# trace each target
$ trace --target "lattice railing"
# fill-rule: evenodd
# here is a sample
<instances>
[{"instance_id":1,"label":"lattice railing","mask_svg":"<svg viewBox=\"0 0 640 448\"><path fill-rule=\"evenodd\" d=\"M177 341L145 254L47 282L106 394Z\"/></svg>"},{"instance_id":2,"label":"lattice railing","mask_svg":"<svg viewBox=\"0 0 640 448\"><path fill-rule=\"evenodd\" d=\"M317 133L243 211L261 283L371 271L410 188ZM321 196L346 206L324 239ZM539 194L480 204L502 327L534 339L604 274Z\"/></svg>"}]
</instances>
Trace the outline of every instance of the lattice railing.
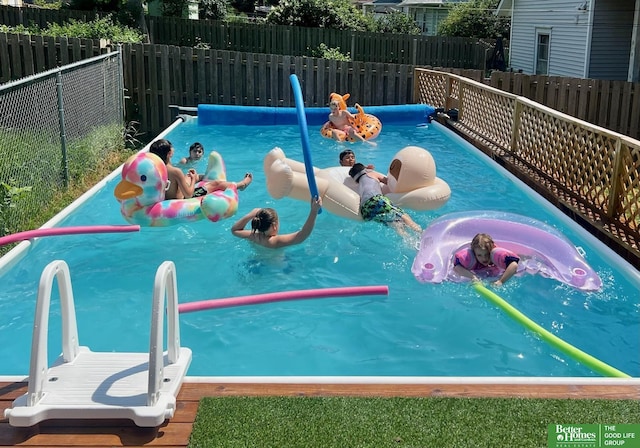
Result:
<instances>
[{"instance_id":1,"label":"lattice railing","mask_svg":"<svg viewBox=\"0 0 640 448\"><path fill-rule=\"evenodd\" d=\"M599 228L609 226L610 233L639 253L640 233L640 141L588 123L544 106L528 99L505 92L457 75L425 69L416 69L415 82L415 101L450 110L457 107L458 117L454 127L479 140L484 147L489 147L493 156L500 156L520 167L518 175L538 183L540 188L545 189L553 196L558 193L564 198L564 204Z\"/></svg>"}]
</instances>

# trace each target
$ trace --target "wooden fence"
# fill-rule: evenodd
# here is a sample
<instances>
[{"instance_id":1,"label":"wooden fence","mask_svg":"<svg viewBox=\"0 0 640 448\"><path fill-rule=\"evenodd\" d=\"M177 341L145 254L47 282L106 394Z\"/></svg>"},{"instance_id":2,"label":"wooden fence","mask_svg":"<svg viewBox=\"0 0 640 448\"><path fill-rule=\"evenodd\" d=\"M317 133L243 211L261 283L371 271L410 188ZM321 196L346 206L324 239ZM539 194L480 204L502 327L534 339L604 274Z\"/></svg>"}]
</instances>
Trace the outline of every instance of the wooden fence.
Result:
<instances>
[{"instance_id":1,"label":"wooden fence","mask_svg":"<svg viewBox=\"0 0 640 448\"><path fill-rule=\"evenodd\" d=\"M457 130L559 207L585 223L638 268L640 265L640 141L588 123L541 105L529 99L502 91L462 77L442 72L418 69L415 78L416 102L422 102L449 110L454 108L458 110L458 118L446 122Z\"/></svg>"},{"instance_id":2,"label":"wooden fence","mask_svg":"<svg viewBox=\"0 0 640 448\"><path fill-rule=\"evenodd\" d=\"M161 45L135 44L123 46L127 105L127 121L141 121L141 132L155 134L170 124L169 104L190 107L203 103L294 107L287 76L297 73L303 83L306 106L324 106L330 92L351 93L363 106L413 103L413 65L360 62L342 62L314 58L199 49ZM438 68L533 100L544 105L605 128L640 139L640 83L524 75L514 73L494 72L489 80L485 79L483 70ZM119 48L103 40L60 38L0 33L0 84L111 51Z\"/></svg>"},{"instance_id":3,"label":"wooden fence","mask_svg":"<svg viewBox=\"0 0 640 448\"><path fill-rule=\"evenodd\" d=\"M474 39L357 32L324 28L293 27L289 26L188 19L146 16L150 43L193 47L199 44L206 44L210 49L295 56L316 56L321 43L331 48L339 48L343 54L349 53L352 60L359 61L464 68L484 69L492 48L491 43ZM11 26L34 24L46 29L48 23L63 23L72 20L91 21L106 14L87 11L57 10L0 6L0 23Z\"/></svg>"},{"instance_id":4,"label":"wooden fence","mask_svg":"<svg viewBox=\"0 0 640 448\"><path fill-rule=\"evenodd\" d=\"M490 85L504 91L530 99L553 109L591 123L632 137L640 140L640 82L633 83L629 82L547 76L537 76L503 72L492 72L490 79Z\"/></svg>"},{"instance_id":5,"label":"wooden fence","mask_svg":"<svg viewBox=\"0 0 640 448\"><path fill-rule=\"evenodd\" d=\"M105 40L97 40L70 38L57 38L37 35L0 33L0 84L39 73L54 68L109 52L114 48Z\"/></svg>"},{"instance_id":6,"label":"wooden fence","mask_svg":"<svg viewBox=\"0 0 640 448\"><path fill-rule=\"evenodd\" d=\"M19 25L28 26L36 25L42 29L53 23L60 24L73 20L77 20L85 22L94 20L100 17L106 16L106 13L63 9L49 9L29 7L20 8L2 5L0 8L0 24L6 25L14 27Z\"/></svg>"},{"instance_id":7,"label":"wooden fence","mask_svg":"<svg viewBox=\"0 0 640 448\"><path fill-rule=\"evenodd\" d=\"M471 38L420 36L399 34L359 32L326 28L311 28L261 24L237 23L203 20L195 20L165 17L147 17L147 24L151 43L181 46L194 46L198 44L207 44L211 49L296 56L316 56L321 43L330 48L339 48L341 53L348 54L353 61L360 61L463 68L484 69L492 48L491 43Z\"/></svg>"},{"instance_id":8,"label":"wooden fence","mask_svg":"<svg viewBox=\"0 0 640 448\"><path fill-rule=\"evenodd\" d=\"M295 103L291 90L289 76L294 73L300 78L306 107L326 107L330 92L350 93L362 106L411 103L413 95L413 66L396 64L349 62L311 58L198 49L161 45L136 44L124 46L124 75L130 107L137 108L128 112L129 118L137 115L145 130L155 135L169 124L172 117L168 105L195 106L201 103L253 106L294 107Z\"/></svg>"}]
</instances>

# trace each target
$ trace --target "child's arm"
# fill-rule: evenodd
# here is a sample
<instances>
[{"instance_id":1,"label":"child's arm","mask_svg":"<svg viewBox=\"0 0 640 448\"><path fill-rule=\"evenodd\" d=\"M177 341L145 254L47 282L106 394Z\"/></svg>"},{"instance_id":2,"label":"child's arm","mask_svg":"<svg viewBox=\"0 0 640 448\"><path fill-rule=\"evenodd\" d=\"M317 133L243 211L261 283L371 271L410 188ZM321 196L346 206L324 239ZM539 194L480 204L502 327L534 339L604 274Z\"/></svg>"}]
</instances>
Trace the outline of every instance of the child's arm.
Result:
<instances>
[{"instance_id":1,"label":"child's arm","mask_svg":"<svg viewBox=\"0 0 640 448\"><path fill-rule=\"evenodd\" d=\"M516 261L512 261L507 267L501 277L495 282L494 281L494 285L498 287L501 286L507 281L517 272L518 262Z\"/></svg>"},{"instance_id":2,"label":"child's arm","mask_svg":"<svg viewBox=\"0 0 640 448\"><path fill-rule=\"evenodd\" d=\"M454 265L454 271L459 275L470 279L473 281L480 281L478 277L471 271L459 264Z\"/></svg>"},{"instance_id":3,"label":"child's arm","mask_svg":"<svg viewBox=\"0 0 640 448\"><path fill-rule=\"evenodd\" d=\"M178 188L182 193L184 198L188 199L192 197L195 189L195 185L197 177L196 170L190 169L186 175L178 168L172 166L173 176L177 183Z\"/></svg>"},{"instance_id":4,"label":"child's arm","mask_svg":"<svg viewBox=\"0 0 640 448\"><path fill-rule=\"evenodd\" d=\"M244 229L248 222L252 220L261 209L259 208L254 208L253 210L244 216L234 223L231 229L232 234L237 237L242 238L249 238L252 233L252 230L246 230Z\"/></svg>"},{"instance_id":5,"label":"child's arm","mask_svg":"<svg viewBox=\"0 0 640 448\"><path fill-rule=\"evenodd\" d=\"M322 200L316 197L311 199L311 205L309 214L306 221L303 226L299 231L293 233L282 235L277 235L271 238L271 247L276 248L284 247L299 244L306 240L311 233L315 224L318 212L322 205Z\"/></svg>"}]
</instances>

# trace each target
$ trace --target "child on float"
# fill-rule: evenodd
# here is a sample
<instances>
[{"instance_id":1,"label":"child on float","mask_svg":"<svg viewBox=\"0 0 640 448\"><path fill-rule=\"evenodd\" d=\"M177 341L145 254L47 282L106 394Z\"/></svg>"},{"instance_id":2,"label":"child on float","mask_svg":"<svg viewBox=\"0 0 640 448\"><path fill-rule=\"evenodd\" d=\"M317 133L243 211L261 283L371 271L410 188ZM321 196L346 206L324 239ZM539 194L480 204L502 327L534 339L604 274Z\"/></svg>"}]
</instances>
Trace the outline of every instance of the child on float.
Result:
<instances>
[{"instance_id":1,"label":"child on float","mask_svg":"<svg viewBox=\"0 0 640 448\"><path fill-rule=\"evenodd\" d=\"M202 158L204 154L204 148L202 144L198 142L194 142L189 149L189 157L183 157L178 163L181 165L194 165L198 163Z\"/></svg>"},{"instance_id":2,"label":"child on float","mask_svg":"<svg viewBox=\"0 0 640 448\"><path fill-rule=\"evenodd\" d=\"M362 163L357 163L349 170L349 174L358 185L360 200L360 213L365 221L376 221L392 227L402 236L407 236L405 229L407 227L419 234L422 230L420 226L402 209L392 204L389 198L383 195L380 183L386 184L387 178L381 174L367 169Z\"/></svg>"},{"instance_id":3,"label":"child on float","mask_svg":"<svg viewBox=\"0 0 640 448\"><path fill-rule=\"evenodd\" d=\"M167 139L160 139L153 142L149 148L149 152L158 156L165 164L167 168L168 178L169 184L165 193L165 199L182 199L203 196L214 191L225 190L230 186L235 185L239 191L244 190L252 181L252 173L246 173L244 179L237 183L218 180L212 180L208 181L203 185L196 188L196 183L201 180L203 175L198 175L195 169L189 169L186 174L176 167L171 164L171 158L175 152L173 146Z\"/></svg>"},{"instance_id":4,"label":"child on float","mask_svg":"<svg viewBox=\"0 0 640 448\"><path fill-rule=\"evenodd\" d=\"M344 141L346 137L350 137L357 141L361 141L373 146L378 146L375 142L365 140L351 124L353 122L354 116L347 109L340 109L340 101L336 98L331 98L329 104L330 111L329 116L329 120L333 126L331 134L333 139L339 141Z\"/></svg>"},{"instance_id":5,"label":"child on float","mask_svg":"<svg viewBox=\"0 0 640 448\"><path fill-rule=\"evenodd\" d=\"M506 249L497 246L490 235L483 233L478 233L473 239L469 248L462 249L454 254L454 271L460 275L475 281L480 281L478 274L484 274L487 276L499 276L499 279L494 282L494 286L500 287L516 273L520 259L518 255Z\"/></svg>"},{"instance_id":6,"label":"child on float","mask_svg":"<svg viewBox=\"0 0 640 448\"><path fill-rule=\"evenodd\" d=\"M311 233L314 227L318 213L322 205L321 198L316 197L311 199L311 203L309 215L301 229L295 232L286 234L278 234L280 228L280 224L277 213L273 208L256 208L237 221L231 228L232 234L237 237L246 239L258 245L268 248L275 249L293 245L299 244L306 240ZM245 225L251 221L251 230L245 230Z\"/></svg>"}]
</instances>

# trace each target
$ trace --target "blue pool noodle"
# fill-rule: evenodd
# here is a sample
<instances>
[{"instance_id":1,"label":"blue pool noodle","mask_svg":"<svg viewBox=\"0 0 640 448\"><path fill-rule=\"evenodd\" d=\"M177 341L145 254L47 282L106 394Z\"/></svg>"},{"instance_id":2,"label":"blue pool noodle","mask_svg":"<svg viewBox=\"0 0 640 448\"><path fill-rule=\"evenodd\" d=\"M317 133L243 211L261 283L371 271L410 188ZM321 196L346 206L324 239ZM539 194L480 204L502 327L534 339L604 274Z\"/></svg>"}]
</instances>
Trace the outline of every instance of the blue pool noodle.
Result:
<instances>
[{"instance_id":1,"label":"blue pool noodle","mask_svg":"<svg viewBox=\"0 0 640 448\"><path fill-rule=\"evenodd\" d=\"M290 74L290 80L293 91L296 107L298 122L300 130L305 167L306 174L310 193L312 198L319 196L311 158L307 124L302 93L298 78L295 74ZM321 213L321 208L317 213Z\"/></svg>"}]
</instances>

